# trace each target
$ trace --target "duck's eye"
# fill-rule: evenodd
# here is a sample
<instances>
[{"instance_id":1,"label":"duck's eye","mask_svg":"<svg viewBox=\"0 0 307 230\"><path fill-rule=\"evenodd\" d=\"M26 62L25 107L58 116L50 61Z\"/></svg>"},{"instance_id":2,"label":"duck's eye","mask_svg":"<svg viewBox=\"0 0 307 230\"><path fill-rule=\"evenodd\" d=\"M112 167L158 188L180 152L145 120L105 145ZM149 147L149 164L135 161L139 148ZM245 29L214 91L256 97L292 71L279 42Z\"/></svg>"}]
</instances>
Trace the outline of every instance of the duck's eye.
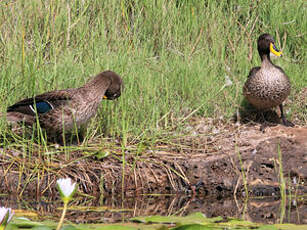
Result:
<instances>
[{"instance_id":1,"label":"duck's eye","mask_svg":"<svg viewBox=\"0 0 307 230\"><path fill-rule=\"evenodd\" d=\"M46 101L41 101L43 102L38 102L34 105L30 105L30 107L33 111L34 113L35 111L35 106L36 108L37 113L41 114L44 113L45 113L53 109L53 107L50 103Z\"/></svg>"}]
</instances>

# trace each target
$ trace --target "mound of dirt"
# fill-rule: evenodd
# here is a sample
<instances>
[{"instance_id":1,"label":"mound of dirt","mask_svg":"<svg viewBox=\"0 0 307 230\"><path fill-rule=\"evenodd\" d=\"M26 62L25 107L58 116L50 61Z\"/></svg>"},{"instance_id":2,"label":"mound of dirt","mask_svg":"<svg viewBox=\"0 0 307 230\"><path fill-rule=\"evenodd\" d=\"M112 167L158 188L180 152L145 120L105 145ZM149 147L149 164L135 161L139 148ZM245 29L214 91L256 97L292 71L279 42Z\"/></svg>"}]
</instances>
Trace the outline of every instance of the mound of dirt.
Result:
<instances>
[{"instance_id":1,"label":"mound of dirt","mask_svg":"<svg viewBox=\"0 0 307 230\"><path fill-rule=\"evenodd\" d=\"M125 165L122 161L121 149L108 150L104 147L99 147L99 152L110 151L110 155L100 160L92 156L85 158L83 153L77 150L69 159L63 155L58 157L54 162L31 159L22 159L22 152L15 153L8 149L2 151L0 162L0 192L36 197L44 195L54 196L56 178L68 176L78 182L80 191L98 197L104 194L134 196L146 193L187 193L218 197L237 196L246 195L246 191L253 196L275 196L280 194L280 183L283 179L287 184L288 192L306 193L307 161L307 127L301 127L288 128L282 126L268 127L264 133L260 131L258 126L227 124L206 119L193 121L189 129L189 135L175 139L170 143L160 143L153 147L147 147L140 153L136 154L135 148L128 146L125 153Z\"/></svg>"}]
</instances>

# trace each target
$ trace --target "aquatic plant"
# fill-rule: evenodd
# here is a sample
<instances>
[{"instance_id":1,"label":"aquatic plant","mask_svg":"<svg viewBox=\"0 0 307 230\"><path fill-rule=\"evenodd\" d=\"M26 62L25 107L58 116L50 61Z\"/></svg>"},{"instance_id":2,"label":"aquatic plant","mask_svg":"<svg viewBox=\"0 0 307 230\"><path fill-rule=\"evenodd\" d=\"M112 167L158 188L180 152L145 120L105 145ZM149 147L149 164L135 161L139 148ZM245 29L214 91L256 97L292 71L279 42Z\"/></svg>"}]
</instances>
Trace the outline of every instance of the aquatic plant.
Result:
<instances>
[{"instance_id":1,"label":"aquatic plant","mask_svg":"<svg viewBox=\"0 0 307 230\"><path fill-rule=\"evenodd\" d=\"M57 182L58 189L60 193L61 199L62 199L64 203L68 203L72 198L76 190L76 183L72 183L71 179L69 178L60 178L62 179L58 179Z\"/></svg>"},{"instance_id":2,"label":"aquatic plant","mask_svg":"<svg viewBox=\"0 0 307 230\"><path fill-rule=\"evenodd\" d=\"M69 178L62 178L57 180L57 187L59 191L60 195L61 198L64 204L62 215L57 227L56 230L59 230L61 227L63 223L66 213L69 201L73 199L72 198L77 188L76 183L72 183L72 180Z\"/></svg>"},{"instance_id":3,"label":"aquatic plant","mask_svg":"<svg viewBox=\"0 0 307 230\"><path fill-rule=\"evenodd\" d=\"M10 222L14 214L14 213L11 209L11 208L0 207L0 230L4 230L9 222Z\"/></svg>"}]
</instances>

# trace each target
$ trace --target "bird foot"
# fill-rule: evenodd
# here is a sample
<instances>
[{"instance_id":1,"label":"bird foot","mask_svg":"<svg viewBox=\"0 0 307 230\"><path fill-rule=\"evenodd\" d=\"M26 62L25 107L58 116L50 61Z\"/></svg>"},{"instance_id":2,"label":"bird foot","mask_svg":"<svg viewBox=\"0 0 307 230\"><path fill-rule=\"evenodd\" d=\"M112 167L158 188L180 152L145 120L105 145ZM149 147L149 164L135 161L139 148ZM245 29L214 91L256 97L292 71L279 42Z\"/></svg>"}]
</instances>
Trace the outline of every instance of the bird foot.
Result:
<instances>
[{"instance_id":1,"label":"bird foot","mask_svg":"<svg viewBox=\"0 0 307 230\"><path fill-rule=\"evenodd\" d=\"M282 118L283 124L284 126L289 127L294 127L295 125L295 124L291 122L284 118Z\"/></svg>"}]
</instances>

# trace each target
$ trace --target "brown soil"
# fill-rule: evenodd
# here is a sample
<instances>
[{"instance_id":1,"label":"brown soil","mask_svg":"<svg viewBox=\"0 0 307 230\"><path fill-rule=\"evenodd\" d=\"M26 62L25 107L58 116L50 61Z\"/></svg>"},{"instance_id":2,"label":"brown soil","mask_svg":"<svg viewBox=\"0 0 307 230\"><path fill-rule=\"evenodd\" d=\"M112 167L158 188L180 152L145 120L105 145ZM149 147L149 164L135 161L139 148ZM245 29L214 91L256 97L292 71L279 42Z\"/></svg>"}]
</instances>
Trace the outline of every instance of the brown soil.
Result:
<instances>
[{"instance_id":1,"label":"brown soil","mask_svg":"<svg viewBox=\"0 0 307 230\"><path fill-rule=\"evenodd\" d=\"M266 128L264 133L259 130L259 125L249 125L225 124L221 121L215 121L208 119L197 119L187 129L190 134L171 141L159 143L155 146L138 148L134 145L125 148L125 166L122 162L121 148L115 146L111 151L109 146L97 143L98 152L112 152L109 156L99 160L93 155L85 157L84 153L77 151L66 160L63 153L50 163L44 156L22 159L22 149L18 150L1 149L3 153L0 160L0 193L21 195L28 197L39 197L43 195L54 196L56 178L67 176L72 178L79 183L79 191L97 197L108 194L117 195L121 194L130 197L146 193L177 193L200 194L213 197L245 196L246 188L251 196L278 196L280 192L280 166L282 168L288 191L297 194L306 193L307 164L307 127L301 127L287 128L280 125ZM282 159L282 165L280 161L279 147Z\"/></svg>"}]
</instances>

